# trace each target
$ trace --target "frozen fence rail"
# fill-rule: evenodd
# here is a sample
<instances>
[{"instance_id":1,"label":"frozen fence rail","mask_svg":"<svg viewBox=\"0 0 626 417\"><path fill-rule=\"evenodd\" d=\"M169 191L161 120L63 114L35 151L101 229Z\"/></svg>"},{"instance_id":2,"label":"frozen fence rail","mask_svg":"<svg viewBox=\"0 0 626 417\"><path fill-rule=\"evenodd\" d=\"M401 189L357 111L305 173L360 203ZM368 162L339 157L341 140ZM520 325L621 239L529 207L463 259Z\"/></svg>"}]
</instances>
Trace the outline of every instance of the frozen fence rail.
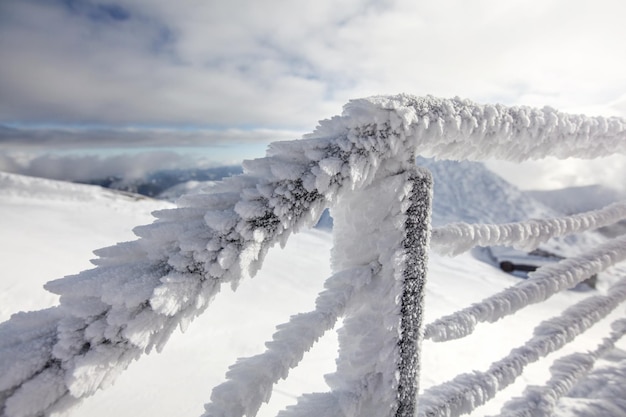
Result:
<instances>
[{"instance_id":1,"label":"frozen fence rail","mask_svg":"<svg viewBox=\"0 0 626 417\"><path fill-rule=\"evenodd\" d=\"M561 316L545 321L535 328L534 336L523 345L515 349L504 358L493 363L487 371L459 375L449 382L427 389L420 398L419 417L451 417L469 413L495 396L496 393L512 383L519 377L527 365L558 350L606 316L626 300L626 277L611 287L607 295L594 296L583 300L566 310Z\"/></svg>"},{"instance_id":2,"label":"frozen fence rail","mask_svg":"<svg viewBox=\"0 0 626 417\"><path fill-rule=\"evenodd\" d=\"M579 353L572 354L555 361L551 369L553 376L544 386L528 386L522 397L515 398L505 404L501 411L500 417L548 417L553 415L553 411L560 398L564 396L574 387L577 382L582 381L593 368L595 362L610 353L615 347L615 343L621 339L626 333L626 319L618 319L612 323L613 330L609 337L605 338L595 350L587 354Z\"/></svg>"},{"instance_id":3,"label":"frozen fence rail","mask_svg":"<svg viewBox=\"0 0 626 417\"><path fill-rule=\"evenodd\" d=\"M550 219L535 219L522 222L502 224L479 224L453 223L433 230L432 239L433 250L443 255L456 255L478 246L509 246L524 250L533 250L543 243L554 237L583 232L614 224L626 217L626 202L619 202L600 209L573 215Z\"/></svg>"},{"instance_id":4,"label":"frozen fence rail","mask_svg":"<svg viewBox=\"0 0 626 417\"><path fill-rule=\"evenodd\" d=\"M626 152L626 123L623 119L567 115L550 108L537 109L476 104L467 100L401 95L355 100L346 105L343 115L320 122L320 126L303 140L273 143L266 157L244 163L244 174L225 180L207 194L183 197L176 209L157 212L155 223L135 229L139 240L99 250L97 268L46 284L47 289L62 296L59 306L47 312L23 313L0 325L0 412L2 416L40 416L62 411L110 383L131 362L152 349L161 349L173 331L203 312L224 283L236 287L241 279L255 274L269 249L277 243L285 244L291 233L314 223L325 207L331 207L339 221L335 232L338 241L329 292L321 294L318 309L280 329L270 350L289 345L291 361L278 372L282 377L302 352L339 315L343 315L347 337L341 340L337 374L329 379L333 392L305 396L300 405L285 412L289 416L309 415L314 410L338 410L346 416L412 416L418 377L422 310L420 305L430 231L428 217L430 193L429 176L422 170L414 170L414 155L477 160L493 157L515 161L548 156L592 158ZM241 364L230 373L226 388L218 388L206 415L233 416L255 413L260 403L269 397L275 375L269 377L251 400L237 375L258 372ZM362 360L358 366L346 366L348 357L362 357L363 329L373 325L384 336L376 347L386 361L378 367ZM346 283L385 314L374 317L331 291L343 273L352 277ZM376 223L353 225L345 210L367 210L376 215ZM292 345L289 327L312 330L308 342ZM383 192L391 202L385 211L373 209L371 191ZM353 252L347 238L363 241L369 250ZM307 322L327 313L328 322L318 327Z\"/></svg>"},{"instance_id":5,"label":"frozen fence rail","mask_svg":"<svg viewBox=\"0 0 626 417\"><path fill-rule=\"evenodd\" d=\"M593 275L603 271L617 263L626 260L626 236L606 242L593 250L583 255L566 259L556 264L545 266L530 274L528 279L515 286L508 288L477 303L427 325L425 329L425 338L440 342L465 337L473 332L477 323L482 322L494 322L504 317L512 314L529 305L544 301L558 292L571 288Z\"/></svg>"}]
</instances>

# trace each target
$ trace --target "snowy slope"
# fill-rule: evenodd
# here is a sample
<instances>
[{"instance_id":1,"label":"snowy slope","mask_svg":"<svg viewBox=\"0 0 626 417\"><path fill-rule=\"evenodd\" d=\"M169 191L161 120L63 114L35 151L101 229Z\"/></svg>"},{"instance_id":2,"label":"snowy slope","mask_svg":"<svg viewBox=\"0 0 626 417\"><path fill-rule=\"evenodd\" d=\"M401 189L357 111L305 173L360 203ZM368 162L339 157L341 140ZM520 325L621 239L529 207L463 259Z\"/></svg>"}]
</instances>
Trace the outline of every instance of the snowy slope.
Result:
<instances>
[{"instance_id":1,"label":"snowy slope","mask_svg":"<svg viewBox=\"0 0 626 417\"><path fill-rule=\"evenodd\" d=\"M535 217L554 216L562 212L547 205L543 205L527 193L518 189L488 169L480 162L443 160L436 160L429 158L418 157L416 162L418 166L426 167L431 171L434 183L433 222L435 226L457 221L492 223L512 222ZM159 194L159 198L174 201L183 194L200 192L205 188L214 186L214 181L194 181L180 183Z\"/></svg>"},{"instance_id":2,"label":"snowy slope","mask_svg":"<svg viewBox=\"0 0 626 417\"><path fill-rule=\"evenodd\" d=\"M114 386L94 396L70 415L76 416L199 416L202 412L202 404L208 401L211 388L221 382L228 366L238 357L259 353L277 325L287 320L289 315L309 310L324 280L330 273L328 264L331 236L323 231L312 230L295 235L284 250L275 249L269 254L262 271L252 280L244 281L236 293L220 293L207 312L193 323L185 334L175 334L163 353L146 356L122 375ZM149 212L168 204L107 192L98 188L10 175L0 174L0 249L0 287L2 320L15 311L45 308L55 300L40 287L46 281L90 267L91 250L119 241L131 239L133 226L150 222ZM586 294L567 292L492 325L481 325L470 338L443 344L424 342L421 389L446 381L461 372L486 369L493 360L503 356L530 337L534 326L544 319L557 314L573 301L584 298ZM516 198L516 192L473 166L451 163L454 169L435 173L457 185L441 186L435 195L435 209L441 221L456 220L509 221L546 210L523 197ZM462 308L517 282L514 278L465 254L453 259L431 255L426 301L428 322ZM260 411L263 416L273 415L302 392L326 390L322 375L333 371L337 346L334 334L329 334L275 392L269 405ZM521 392L524 383L540 383L549 377L546 363L539 363L528 368L521 381L499 395L495 404L476 411L475 416L495 414L506 397ZM606 323L577 339L577 346L570 346L566 351L594 348L608 331ZM620 273L625 273L623 268L602 275L601 290ZM479 180L471 192L471 178Z\"/></svg>"},{"instance_id":3,"label":"snowy slope","mask_svg":"<svg viewBox=\"0 0 626 417\"><path fill-rule=\"evenodd\" d=\"M94 266L88 261L94 257L93 250L122 241L134 239L132 228L151 221L150 211L171 206L168 203L139 196L106 190L96 186L88 186L4 173L0 173L0 227L2 238L0 242L0 280L2 287L0 294L0 321L6 320L15 307L26 310L45 307L56 304L57 296L43 291L41 287L44 282ZM15 302L17 297L21 300L20 305Z\"/></svg>"},{"instance_id":4,"label":"snowy slope","mask_svg":"<svg viewBox=\"0 0 626 417\"><path fill-rule=\"evenodd\" d=\"M173 416L196 416L202 413L202 405L209 400L210 389L221 381L228 367L237 357L257 353L274 331L274 326L302 310L311 308L316 295L330 271L328 260L331 243L329 234L313 231L296 237L277 259L270 256L263 272L252 281L244 282L235 294L224 290L205 315L195 321L185 335L174 336L163 353L150 355L130 368L117 382L115 386L87 401L72 416ZM151 222L150 212L172 204L148 199L136 199L97 187L5 174L1 174L2 186L0 190L0 246L2 253L0 260L0 286L2 322L11 314L23 310L40 309L54 304L57 298L42 289L44 282L92 267L89 262L94 249L131 239L133 226ZM324 364L314 357L309 358L309 365L299 368L291 378L291 387L287 390L277 389L275 396L279 401L276 411L297 394L297 389L324 389L323 374L332 371L337 342L331 337L323 354ZM283 259L289 259L290 268L283 268Z\"/></svg>"},{"instance_id":5,"label":"snowy slope","mask_svg":"<svg viewBox=\"0 0 626 417\"><path fill-rule=\"evenodd\" d=\"M461 221L472 223L503 223L520 221L525 219L555 216L557 212L541 204L485 167L483 163L466 161L437 160L422 158L418 158L417 164L428 168L433 176L434 185L433 208L433 226L438 226L452 222Z\"/></svg>"}]
</instances>

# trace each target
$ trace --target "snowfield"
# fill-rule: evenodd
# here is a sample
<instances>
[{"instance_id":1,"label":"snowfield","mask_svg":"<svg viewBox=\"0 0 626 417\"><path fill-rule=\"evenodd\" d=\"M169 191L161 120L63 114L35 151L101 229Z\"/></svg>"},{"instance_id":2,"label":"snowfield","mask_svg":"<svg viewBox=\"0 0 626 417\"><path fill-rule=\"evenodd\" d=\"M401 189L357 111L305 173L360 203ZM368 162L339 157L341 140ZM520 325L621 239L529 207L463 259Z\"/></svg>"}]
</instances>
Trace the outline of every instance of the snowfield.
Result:
<instances>
[{"instance_id":1,"label":"snowfield","mask_svg":"<svg viewBox=\"0 0 626 417\"><path fill-rule=\"evenodd\" d=\"M93 250L122 241L135 239L131 228L152 221L150 211L171 206L167 203L138 196L109 191L95 186L87 186L57 181L0 173L0 208L1 236L0 241L2 289L0 293L0 321L6 321L14 311L39 309L57 304L58 297L41 289L44 282L86 269L92 268ZM15 303L19 297L20 304Z\"/></svg>"},{"instance_id":2,"label":"snowfield","mask_svg":"<svg viewBox=\"0 0 626 417\"><path fill-rule=\"evenodd\" d=\"M260 272L252 279L243 280L236 292L222 290L204 314L195 320L184 333L177 331L160 354L153 353L132 364L111 387L101 391L70 412L71 416L108 417L112 415L142 417L199 416L210 397L211 389L222 382L228 367L240 357L247 357L263 352L265 341L270 340L276 326L295 314L311 310L324 281L330 274L330 252L333 242L329 231L313 229L296 234L283 249L276 247L270 251ZM48 281L91 268L92 250L133 239L132 227L151 222L150 211L171 207L170 203L112 192L101 188L0 173L0 320L5 321L15 312L40 309L56 304L56 297L41 288ZM600 274L598 291L586 292L564 291L541 303L530 306L493 324L479 324L473 334L463 339L442 343L426 340L423 345L420 391L445 382L462 373L487 370L490 364L531 339L535 325L560 313L576 301L603 292L626 272L623 263ZM434 224L439 225L452 221L508 222L554 213L487 171L479 164L442 162L432 168L435 179ZM521 281L479 258L476 251L452 258L430 254L426 292L426 323L455 312ZM302 363L278 384L269 403L261 408L259 416L273 416L303 393L328 391L323 375L334 372L338 346L336 332L330 332L306 355ZM564 398L556 411L559 416L598 415L623 415L623 403L615 397L620 385L606 385L606 381L619 375L614 366L626 364L623 351L617 350L600 362L590 381L572 391L578 398ZM521 393L526 385L543 385L550 377L549 367L554 359L571 353L595 350L610 333L609 323L625 315L621 305L617 310L560 351L528 366L520 379L496 396L495 400L475 410L472 416L495 416L507 400ZM577 245L598 243L603 239L595 236L573 241L563 240L552 246L575 252ZM477 187L469 187L469 178L479 179ZM613 364L613 372L602 368Z\"/></svg>"},{"instance_id":3,"label":"snowfield","mask_svg":"<svg viewBox=\"0 0 626 417\"><path fill-rule=\"evenodd\" d=\"M619 203L598 211L532 221L543 210L527 197L485 173L482 165L460 165L444 170L433 206L433 174L415 164L415 154L466 160L496 158L517 162L545 156L594 158L626 151L626 119L566 115L553 109L482 105L458 98L449 99L400 95L351 100L340 116L321 121L315 131L300 140L271 143L265 157L243 162L243 173L218 182L206 192L183 195L174 208L154 211L155 222L132 229L139 239L96 250L95 268L48 282L43 287L60 296L60 306L12 316L0 326L0 398L3 414L12 417L47 415L65 411L112 384L131 363L154 350L161 352L177 329L186 330L227 285L233 289L250 280L251 296L237 294L238 312L212 311L218 326L205 325L207 330L225 326L245 338L235 344L225 335L201 340L214 360L220 350L246 356L235 347L250 346L268 322L263 315L271 310L254 303L259 298L300 311L279 325L261 353L237 360L228 370L225 381L214 387L202 417L239 417L256 415L264 402L270 402L273 386L297 367L307 351L341 319L336 370L324 377L331 391L305 394L277 415L284 417L339 415L347 417L454 417L469 413L492 413L526 381L525 399L508 401L502 411L507 415L552 414L557 399L568 392L595 392L574 386L596 361L610 356L626 330L617 308L626 301L626 276L614 265L626 260L626 236L607 241L591 230L626 217L626 206ZM329 255L321 243L288 257L272 248L285 245L291 235L313 226L328 206L334 218L331 271L312 307L307 308L308 288L299 300L293 287L283 294L271 287L286 273L291 286L315 282L308 274L326 276L314 266L291 265L303 256L318 264ZM529 279L513 287L487 259L464 251L478 245L504 245L531 250L537 245L568 258L529 274ZM602 274L596 294L564 292L597 272ZM431 225L439 220L447 219L432 231L432 251L460 254L453 260L427 256ZM424 346L422 378L416 354L421 351L422 338L450 343L447 348ZM549 381L544 359L567 353L569 348L578 352L554 363ZM289 381L277 391L292 395L303 387ZM274 261L253 281L270 250ZM442 298L454 309L440 320ZM456 376L448 381L438 377L453 366ZM610 371L612 382L621 379L619 366ZM466 337L453 352L447 350L458 337ZM479 177L480 186L467 182L470 177ZM421 334L422 320L433 321ZM505 225L472 224L494 220ZM485 329L482 322L498 322Z\"/></svg>"}]
</instances>

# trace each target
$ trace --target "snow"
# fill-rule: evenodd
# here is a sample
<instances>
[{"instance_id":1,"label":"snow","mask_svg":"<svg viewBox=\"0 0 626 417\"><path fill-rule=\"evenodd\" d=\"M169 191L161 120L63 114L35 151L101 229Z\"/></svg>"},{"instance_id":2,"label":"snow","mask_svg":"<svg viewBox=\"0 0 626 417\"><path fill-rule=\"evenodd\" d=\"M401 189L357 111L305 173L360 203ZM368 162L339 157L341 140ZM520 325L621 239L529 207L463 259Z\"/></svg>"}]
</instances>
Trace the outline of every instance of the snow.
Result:
<instances>
[{"instance_id":1,"label":"snow","mask_svg":"<svg viewBox=\"0 0 626 417\"><path fill-rule=\"evenodd\" d=\"M547 265L529 274L529 279L506 289L466 308L459 310L448 316L442 317L427 326L425 330L426 337L440 342L465 337L473 332L477 323L482 322L494 322L506 316L511 315L531 304L541 302L562 291L574 287L591 276L603 271L617 263L626 260L626 236L605 243L594 250L577 257L570 257L558 263Z\"/></svg>"},{"instance_id":2,"label":"snow","mask_svg":"<svg viewBox=\"0 0 626 417\"><path fill-rule=\"evenodd\" d=\"M417 159L417 164L430 170L435 184L433 204L433 226L440 227L455 222L499 224L524 221L534 218L544 218L557 217L563 214L542 205L522 191L514 187L486 168L483 163L471 161L436 160L421 157Z\"/></svg>"},{"instance_id":3,"label":"snow","mask_svg":"<svg viewBox=\"0 0 626 417\"><path fill-rule=\"evenodd\" d=\"M574 416L597 415L623 416L626 403L623 398L623 389L626 376L626 351L614 350L603 356L595 368L589 373L589 377L577 383L568 394L569 396L558 403L555 408L556 414L562 416L569 415Z\"/></svg>"},{"instance_id":4,"label":"snow","mask_svg":"<svg viewBox=\"0 0 626 417\"><path fill-rule=\"evenodd\" d=\"M154 349L160 352L177 328L185 329L228 283L234 290L257 274L270 249L277 243L283 245L293 233L315 224L326 207L338 201L339 220L333 233L336 239L332 265L334 271L370 265L374 277L357 296L358 302L347 302L344 323L339 333L340 349L336 372L326 378L333 400L324 395L305 396L304 411L337 407L346 416L394 414L395 399L403 396L403 370L414 367L401 365L405 322L398 324L400 308L407 308L400 283L409 277L402 272L413 265L423 273L425 264L418 267L400 233L407 212L413 204L405 175L412 168L414 152L467 159L501 158L519 160L548 155L594 157L624 151L624 120L565 115L548 108L540 110L477 105L463 99L447 100L399 96L350 101L342 116L321 123L319 128L305 140L272 144L266 157L244 163L244 174L219 182L207 192L180 198L177 208L155 211L155 222L132 230L141 239L98 250L97 268L48 282L44 288L60 296L60 306L50 310L51 322L40 312L18 315L2 325L4 370L13 368L19 383L4 375L5 414L13 416L63 411L81 399L109 386L131 362ZM460 374L461 386L447 388L453 381L425 391L425 405L444 411L450 404L456 412L468 412L495 394L494 388L510 385L526 366L553 350L541 348L545 343L561 348L624 299L619 282L611 287L608 296L596 296L592 307L582 301L561 319L577 328L562 337L539 334L521 345L531 352L521 356L512 353L485 373L467 378ZM232 416L254 413L271 391L254 389L245 376L247 387L227 399L226 411L215 414ZM19 331L20 323L41 322L41 330L24 339ZM270 374L285 376L285 366L270 366ZM251 378L268 387L277 376ZM443 391L444 403L437 405L432 394ZM351 206L363 211L365 217L352 216ZM388 194L382 205L371 194ZM421 319L421 302L417 302L415 316ZM29 361L22 361L21 350L29 351ZM469 393L459 404L456 392ZM576 266L565 265L562 272L569 274ZM515 375L502 375L502 370L512 368ZM36 402L27 401L36 392L41 394ZM428 231L429 225L422 221L421 231ZM292 353L295 359L301 354L302 347ZM418 239L426 246L428 237Z\"/></svg>"},{"instance_id":5,"label":"snow","mask_svg":"<svg viewBox=\"0 0 626 417\"><path fill-rule=\"evenodd\" d=\"M254 280L243 282L236 293L221 292L207 313L192 323L185 334L175 333L162 353L142 358L119 377L114 385L86 400L70 415L95 417L114 414L144 416L199 416L202 412L202 404L208 401L211 387L220 385L229 364L239 357L251 357L263 351L263 341L271 340L274 326L289 317L314 308L316 294L323 289L323 280L330 275L329 255L332 242L329 233L313 230L296 234L284 249L270 252L263 269ZM57 191L45 193L41 190L31 194L18 182L3 188L2 230L9 230L0 241L7 248L14 248L10 257L2 257L2 292L6 301L1 304L8 314L19 310L44 308L54 303L41 288L45 281L86 268L90 250L103 244L98 240L109 235L109 243L129 239L131 226L149 220L148 211L164 207L162 202L147 204L116 194L114 198L99 196L101 189L56 182ZM477 329L477 333L464 339L462 345L424 343L421 385L425 388L444 382L459 373L484 368L496 357L502 356L513 346L523 343L532 326L523 323L535 323L558 312L574 300L584 298L580 293L556 294L551 303L532 306L514 316L520 320L514 327L506 319L493 325ZM426 322L462 308L518 281L466 253L454 258L431 255L426 298ZM338 345L334 333L328 333L275 390L269 404L261 406L260 416L274 415L302 393L328 390L322 375L332 373ZM499 406L513 395L521 395L525 384L520 384L486 409L475 410L473 416L496 414ZM549 376L547 364L537 370L530 365L524 374L524 381L542 385ZM583 335L575 349L592 349L607 332L600 328L590 335ZM28 235L29 246L20 250L11 244L22 235ZM20 177L12 177L40 188L45 180ZM58 244L58 238L68 227L77 229L63 238L66 248ZM100 219L107 219L106 226L96 234L91 232ZM21 294L14 292L17 284L29 284L31 289ZM40 272L60 267L66 270L49 277ZM37 268L30 261L33 250L39 250ZM19 212L28 213L29 222L15 220ZM611 281L614 272L601 276L601 282ZM87 189L93 195L82 200L75 195L82 195ZM486 337L492 341L488 349L484 343ZM62 263L56 261L69 249ZM85 221L73 223L80 216L85 216ZM55 249L55 252L42 252L42 248Z\"/></svg>"},{"instance_id":6,"label":"snow","mask_svg":"<svg viewBox=\"0 0 626 417\"><path fill-rule=\"evenodd\" d=\"M371 281L373 270L361 267L342 271L332 275L324 284L325 290L320 293L315 301L316 307L313 311L292 316L289 322L277 326L277 331L272 337L272 341L266 343L267 350L261 354L239 360L231 367L225 376L230 380L215 387L211 396L212 403L206 406L206 415L227 415L256 414L263 401L267 402L271 396L273 386L281 379L285 379L291 370L300 364L304 356L323 335L327 331L333 328L343 314L348 303L360 289ZM232 410L232 406L237 406L245 399L242 410Z\"/></svg>"},{"instance_id":7,"label":"snow","mask_svg":"<svg viewBox=\"0 0 626 417\"><path fill-rule=\"evenodd\" d=\"M93 250L135 238L131 228L152 221L151 211L172 206L162 201L153 200L140 196L114 192L95 187L27 177L11 174L0 173L0 215L4 239L0 240L3 280L7 280L8 273L16 275L0 294L0 321L7 320L14 304L12 300L17 297L23 300L19 310L33 310L56 305L59 296L42 291L42 284L50 280L91 268L90 259L94 258ZM65 227L54 228L56 234L51 237L49 231L56 223ZM19 277L26 273L31 277L37 276L37 282ZM33 242L46 240L46 244L33 248ZM37 261L44 258L56 260L48 264ZM40 294L41 299L33 299L31 294ZM23 254L31 254L32 258L26 261Z\"/></svg>"},{"instance_id":8,"label":"snow","mask_svg":"<svg viewBox=\"0 0 626 417\"><path fill-rule=\"evenodd\" d=\"M611 287L606 295L598 295L584 299L566 310L559 316L545 321L535 328L533 336L505 357L491 364L488 370L484 372L475 371L470 374L460 374L452 380L426 390L420 397L420 405L419 416L442 416L454 417L469 413L495 396L495 394L514 382L523 372L526 366L558 350L605 317L626 300L626 277Z\"/></svg>"},{"instance_id":9,"label":"snow","mask_svg":"<svg viewBox=\"0 0 626 417\"><path fill-rule=\"evenodd\" d=\"M373 137L384 138L386 143L377 144L391 156L398 157L414 152L419 155L432 156L443 159L480 160L495 158L517 162L530 159L544 158L549 155L562 159L570 157L591 158L626 152L626 120L618 118L590 117L561 113L549 107L538 109L526 107L508 107L500 105L481 105L460 98L442 99L430 96L418 97L403 94L394 96L381 96L352 100L345 106L342 116L323 121L308 138L329 138L344 135L350 140L360 137Z\"/></svg>"},{"instance_id":10,"label":"snow","mask_svg":"<svg viewBox=\"0 0 626 417\"><path fill-rule=\"evenodd\" d=\"M524 396L512 399L502 408L500 416L527 416L548 417L552 415L559 400L570 392L574 387L576 383L582 381L587 374L591 371L598 360L614 352L615 342L622 338L626 332L625 320L621 319L613 323L613 331L611 335L603 340L595 350L587 354L577 353L556 360L551 368L552 378L543 386L530 386L524 391Z\"/></svg>"},{"instance_id":11,"label":"snow","mask_svg":"<svg viewBox=\"0 0 626 417\"><path fill-rule=\"evenodd\" d=\"M298 416L339 406L332 414L341 412L349 416L377 416L389 413L398 395L415 398L417 369L414 359L417 339L411 336L421 327L418 323L400 321L400 309L406 310L405 316L421 320L423 307L419 292L413 289L398 303L396 299L408 282L423 286L425 264L419 262L425 253L429 231L426 226L431 214L429 206L422 206L430 193L430 176L425 170L381 178L360 191L340 196L340 205L333 208L336 235L332 256L333 275L326 282L327 289L318 296L315 311L293 316L289 323L279 326L264 353L239 361L232 366L227 374L228 381L214 389L204 416L230 416L255 415L262 404L270 399L272 387L280 378L286 378L291 368L295 367L313 344L343 316L343 325L339 333L340 348L336 372L325 377L333 392L325 396L307 396L305 402L287 409L282 416ZM413 416L414 400L407 401L403 415ZM405 224L418 220L412 232L404 232ZM389 203L382 206L370 197L373 193ZM399 346L396 336L401 330L405 333ZM376 380L376 389L370 387ZM365 325L370 329L363 333Z\"/></svg>"},{"instance_id":12,"label":"snow","mask_svg":"<svg viewBox=\"0 0 626 417\"><path fill-rule=\"evenodd\" d=\"M313 230L297 236L278 256L269 257L263 272L253 280L243 283L235 294L224 290L213 303L210 311L191 324L185 334L177 332L163 352L146 356L117 378L115 385L86 400L79 408L72 410L71 415L108 416L112 414L145 416L198 415L202 414L202 404L209 400L210 389L221 382L228 365L239 357L257 354L274 331L274 326L289 317L313 307L316 294L322 289L324 278L330 275L329 255L331 243L329 234ZM150 221L150 211L170 207L167 203L151 200L148 205L117 194L111 199L107 191L99 188L23 177L13 177L34 185L53 183L65 197L56 197L64 217L59 217L39 191L31 195L20 186L3 188L2 213L14 213L27 207L30 221L15 222L13 217L1 216L0 230L11 232L1 234L0 243L11 248L11 242L22 234L29 235L29 248L14 248L11 257L1 257L2 275L0 292L5 298L2 307L7 313L3 318L16 311L43 308L55 303L41 287L47 281L91 267L88 261L94 248L130 238L132 226ZM324 388L323 374L331 372L337 346L336 337L327 337L323 353L308 352L308 362L299 366L290 376L290 386L274 392L274 414L299 392ZM31 254L46 247L51 247L59 250L39 252L36 270L24 266L32 263ZM17 293L13 291L21 283L29 283L29 292ZM73 195L77 190L93 197L81 201ZM52 276L40 273L57 267L65 268ZM93 234L93 226L106 218L106 225ZM66 248L55 245L59 236L64 236ZM62 266L57 262L64 249L71 252L64 254ZM44 316L51 320L57 318L46 311ZM73 226L73 218L86 218ZM284 268L285 259L289 260L290 268ZM63 234L70 227L72 234ZM108 236L108 241L100 241Z\"/></svg>"}]
</instances>

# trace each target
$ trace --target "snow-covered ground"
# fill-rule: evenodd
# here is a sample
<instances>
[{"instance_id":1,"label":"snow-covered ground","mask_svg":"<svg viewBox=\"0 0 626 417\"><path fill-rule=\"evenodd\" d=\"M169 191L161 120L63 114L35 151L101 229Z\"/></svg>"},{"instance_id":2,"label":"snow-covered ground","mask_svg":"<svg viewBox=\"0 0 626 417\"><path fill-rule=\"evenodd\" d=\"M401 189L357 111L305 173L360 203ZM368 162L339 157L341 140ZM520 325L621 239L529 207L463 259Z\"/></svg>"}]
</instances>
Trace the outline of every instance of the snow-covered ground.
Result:
<instances>
[{"instance_id":1,"label":"snow-covered ground","mask_svg":"<svg viewBox=\"0 0 626 417\"><path fill-rule=\"evenodd\" d=\"M329 231L311 230L294 235L284 249L274 248L266 258L263 269L255 278L243 281L236 292L224 291L218 295L204 315L195 320L186 332L175 334L161 354L152 353L134 364L110 387L87 400L69 415L94 417L105 416L200 416L214 386L223 381L226 370L239 357L250 356L264 351L264 342L270 339L276 325L285 322L290 315L311 310L323 283L330 273L329 259L332 237ZM55 297L41 289L44 282L90 268L91 250L132 239L134 226L151 222L150 211L171 205L166 202L135 197L92 187L0 173L0 321L21 310L39 309L55 304ZM492 362L504 356L531 337L533 328L540 322L556 315L577 300L587 297L590 293L567 291L491 325L480 325L471 337L444 343L425 342L423 346L421 389L444 382L461 373L487 369ZM426 299L426 322L461 309L520 281L466 252L454 259L431 254ZM435 223L455 220L513 221L517 218L503 218L506 214L534 216L549 211L500 180L495 180L474 165L455 168L456 178L469 178L465 174L479 175L481 185L471 190L464 183L455 188L451 182L440 185L435 194ZM278 385L269 404L261 408L260 416L270 416L294 401L301 392L327 391L323 376L333 371L337 348L337 336L332 331L320 341L286 380ZM519 381L499 394L494 401L474 412L475 416L496 414L507 399L519 394L527 384L543 384L550 376L548 367L555 357L568 353L594 349L609 332L608 323L625 314L620 306L617 311L557 354L528 367ZM600 275L600 293L626 269L619 266ZM573 415L578 403L568 398L561 415ZM472 212L472 202L480 207ZM497 208L488 213L488 207Z\"/></svg>"}]
</instances>

